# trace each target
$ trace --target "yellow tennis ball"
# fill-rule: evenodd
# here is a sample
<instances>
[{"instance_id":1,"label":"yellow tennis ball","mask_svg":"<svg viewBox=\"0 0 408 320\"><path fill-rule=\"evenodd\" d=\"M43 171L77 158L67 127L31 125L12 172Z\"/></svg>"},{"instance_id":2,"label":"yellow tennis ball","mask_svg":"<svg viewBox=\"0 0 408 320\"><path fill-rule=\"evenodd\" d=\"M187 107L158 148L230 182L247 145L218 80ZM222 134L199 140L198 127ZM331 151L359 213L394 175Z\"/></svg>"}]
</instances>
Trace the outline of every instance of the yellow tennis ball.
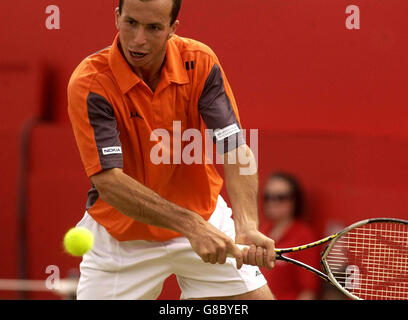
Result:
<instances>
[{"instance_id":1,"label":"yellow tennis ball","mask_svg":"<svg viewBox=\"0 0 408 320\"><path fill-rule=\"evenodd\" d=\"M94 238L92 232L87 229L83 227L76 227L72 228L65 234L63 242L65 250L70 254L74 256L81 256L88 252L93 246L94 242Z\"/></svg>"}]
</instances>

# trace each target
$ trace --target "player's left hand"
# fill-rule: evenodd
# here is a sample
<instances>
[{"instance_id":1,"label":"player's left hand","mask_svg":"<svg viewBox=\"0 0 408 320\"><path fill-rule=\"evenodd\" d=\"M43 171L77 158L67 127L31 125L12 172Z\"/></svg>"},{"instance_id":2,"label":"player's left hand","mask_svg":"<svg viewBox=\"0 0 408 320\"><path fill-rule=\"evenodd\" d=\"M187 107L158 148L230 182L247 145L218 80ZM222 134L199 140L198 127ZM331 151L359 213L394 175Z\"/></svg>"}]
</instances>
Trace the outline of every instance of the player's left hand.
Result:
<instances>
[{"instance_id":1,"label":"player's left hand","mask_svg":"<svg viewBox=\"0 0 408 320\"><path fill-rule=\"evenodd\" d=\"M247 230L236 235L235 243L250 246L242 249L243 259L244 264L252 265L260 267L264 267L270 269L274 268L276 256L274 249L275 249L275 242L271 239L266 236L259 231L255 229L253 230Z\"/></svg>"}]
</instances>

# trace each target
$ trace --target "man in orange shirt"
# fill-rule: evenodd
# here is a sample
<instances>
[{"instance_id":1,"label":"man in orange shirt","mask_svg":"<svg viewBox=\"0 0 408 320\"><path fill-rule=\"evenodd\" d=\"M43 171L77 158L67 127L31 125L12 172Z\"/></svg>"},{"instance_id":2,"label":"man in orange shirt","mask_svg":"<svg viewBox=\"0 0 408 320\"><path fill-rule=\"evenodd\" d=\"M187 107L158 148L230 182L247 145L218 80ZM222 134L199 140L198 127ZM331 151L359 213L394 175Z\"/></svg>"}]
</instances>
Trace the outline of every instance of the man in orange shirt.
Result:
<instances>
[{"instance_id":1,"label":"man in orange shirt","mask_svg":"<svg viewBox=\"0 0 408 320\"><path fill-rule=\"evenodd\" d=\"M202 43L174 35L179 23L177 19L182 0L121 0L116 11L116 25L119 31L112 46L86 58L74 71L68 87L68 111L85 170L92 182L84 218L77 224L91 229L95 238L94 248L84 256L80 266L81 275L77 295L79 299L155 299L160 293L163 282L170 274L176 274L182 291L182 298L191 299L208 298L229 299L273 299L272 295L258 267L272 268L274 264L274 242L258 231L257 191L258 187L257 173L241 174L244 166L231 160L245 156L251 165L255 162L253 154L243 139L237 108L230 86L214 52ZM211 136L218 152L223 155L227 191L231 201L232 212L219 194L223 182L203 150L208 132ZM250 249L240 250L235 244L250 244Z\"/></svg>"}]
</instances>

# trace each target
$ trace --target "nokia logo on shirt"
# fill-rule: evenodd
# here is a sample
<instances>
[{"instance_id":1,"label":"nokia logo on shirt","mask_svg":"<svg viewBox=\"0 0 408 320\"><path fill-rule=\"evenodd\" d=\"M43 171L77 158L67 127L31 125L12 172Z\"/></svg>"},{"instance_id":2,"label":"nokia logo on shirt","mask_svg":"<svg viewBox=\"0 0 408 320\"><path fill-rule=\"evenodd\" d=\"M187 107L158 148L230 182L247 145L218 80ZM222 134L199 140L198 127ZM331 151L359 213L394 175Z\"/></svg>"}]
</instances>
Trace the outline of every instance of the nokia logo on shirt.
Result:
<instances>
[{"instance_id":1,"label":"nokia logo on shirt","mask_svg":"<svg viewBox=\"0 0 408 320\"><path fill-rule=\"evenodd\" d=\"M121 154L122 154L122 148L119 146L111 146L113 147L102 148L102 151L103 155Z\"/></svg>"},{"instance_id":2,"label":"nokia logo on shirt","mask_svg":"<svg viewBox=\"0 0 408 320\"><path fill-rule=\"evenodd\" d=\"M130 118L132 119L137 117L141 119L143 119L143 117L136 111L130 113Z\"/></svg>"}]
</instances>

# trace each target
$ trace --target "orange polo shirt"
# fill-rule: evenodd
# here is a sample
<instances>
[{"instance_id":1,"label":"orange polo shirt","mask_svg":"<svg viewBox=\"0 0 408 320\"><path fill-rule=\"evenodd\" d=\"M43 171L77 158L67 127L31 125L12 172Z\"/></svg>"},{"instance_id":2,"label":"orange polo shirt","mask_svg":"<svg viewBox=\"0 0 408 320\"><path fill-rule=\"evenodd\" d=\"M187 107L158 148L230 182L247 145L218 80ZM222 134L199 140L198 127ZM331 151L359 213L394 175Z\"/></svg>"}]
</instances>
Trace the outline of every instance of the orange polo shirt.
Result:
<instances>
[{"instance_id":1,"label":"orange polo shirt","mask_svg":"<svg viewBox=\"0 0 408 320\"><path fill-rule=\"evenodd\" d=\"M174 36L168 42L165 60L159 83L154 93L133 71L121 52L118 34L111 46L84 59L73 73L68 86L68 111L76 140L86 172L89 177L112 168L122 168L125 173L171 202L195 212L208 220L215 208L222 185L222 180L211 161L206 160L206 129L214 130L210 135L220 153L231 150L244 143L236 104L230 87L216 55L209 47L195 40ZM139 240L165 241L181 235L173 231L139 222L125 215L107 203L101 200L96 189L92 185L86 206L87 212L115 238L120 241ZM202 147L202 152L193 148L187 148L191 142L198 143L199 139ZM201 136L186 134L188 129L193 129Z\"/></svg>"}]
</instances>

